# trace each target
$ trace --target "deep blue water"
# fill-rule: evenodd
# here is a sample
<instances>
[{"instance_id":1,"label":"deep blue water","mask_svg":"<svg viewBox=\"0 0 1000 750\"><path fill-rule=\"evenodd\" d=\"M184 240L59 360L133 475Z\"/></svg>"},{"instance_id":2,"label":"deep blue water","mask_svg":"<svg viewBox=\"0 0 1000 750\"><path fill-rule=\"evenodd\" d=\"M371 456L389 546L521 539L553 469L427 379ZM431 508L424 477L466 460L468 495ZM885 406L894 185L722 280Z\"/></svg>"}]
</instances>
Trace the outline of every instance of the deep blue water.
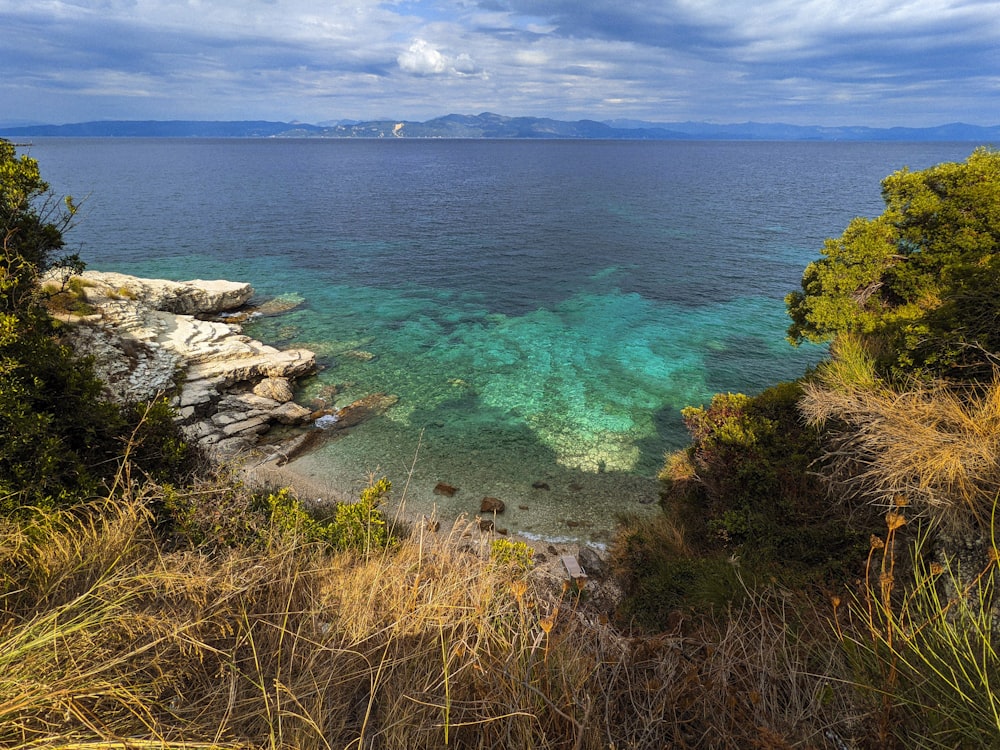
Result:
<instances>
[{"instance_id":1,"label":"deep blue water","mask_svg":"<svg viewBox=\"0 0 1000 750\"><path fill-rule=\"evenodd\" d=\"M638 509L656 498L655 477L665 454L686 441L678 410L705 402L717 391L756 392L769 384L797 376L825 354L820 347L793 348L785 342L784 295L796 288L805 265L855 216L881 213L880 180L892 171L967 158L974 144L529 141L405 141L41 139L28 149L57 193L83 199L84 207L67 240L92 268L168 278L223 278L251 281L261 296L296 295L303 304L289 314L257 321L246 332L275 344L308 346L320 354L323 372L303 384L300 401L323 397L340 406L374 392L397 395L397 405L296 464L298 469L349 493L372 471L390 476L399 495L413 466L405 500L410 511L475 512L483 495L501 497L510 508L502 525L530 534L603 537L617 512ZM439 480L462 488L451 500L431 494Z\"/></svg>"}]
</instances>

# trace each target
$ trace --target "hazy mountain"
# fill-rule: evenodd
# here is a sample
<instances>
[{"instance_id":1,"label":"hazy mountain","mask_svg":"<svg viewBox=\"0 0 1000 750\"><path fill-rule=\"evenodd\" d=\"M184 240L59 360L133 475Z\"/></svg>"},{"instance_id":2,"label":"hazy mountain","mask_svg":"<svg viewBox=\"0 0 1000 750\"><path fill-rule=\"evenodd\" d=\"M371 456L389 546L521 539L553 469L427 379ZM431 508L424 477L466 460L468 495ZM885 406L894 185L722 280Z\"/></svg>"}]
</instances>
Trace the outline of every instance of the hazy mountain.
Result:
<instances>
[{"instance_id":1,"label":"hazy mountain","mask_svg":"<svg viewBox=\"0 0 1000 750\"><path fill-rule=\"evenodd\" d=\"M591 120L567 121L533 117L509 117L491 113L476 115L451 114L423 122L387 120L358 122L349 120L329 121L323 125L262 121L102 121L60 125L0 126L0 135L20 137L42 136L91 137L298 137L321 138L474 138L529 139L729 140L894 141L971 141L982 143L1000 143L1000 126L978 126L956 123L927 128L896 127L892 128L804 126L776 123L717 124L694 122L649 122L633 120L614 120L603 122Z\"/></svg>"},{"instance_id":2,"label":"hazy mountain","mask_svg":"<svg viewBox=\"0 0 1000 750\"><path fill-rule=\"evenodd\" d=\"M107 137L266 137L279 135L293 127L317 130L317 126L264 121L95 121L81 123L58 125L42 125L12 128L0 127L0 134L15 136Z\"/></svg>"}]
</instances>

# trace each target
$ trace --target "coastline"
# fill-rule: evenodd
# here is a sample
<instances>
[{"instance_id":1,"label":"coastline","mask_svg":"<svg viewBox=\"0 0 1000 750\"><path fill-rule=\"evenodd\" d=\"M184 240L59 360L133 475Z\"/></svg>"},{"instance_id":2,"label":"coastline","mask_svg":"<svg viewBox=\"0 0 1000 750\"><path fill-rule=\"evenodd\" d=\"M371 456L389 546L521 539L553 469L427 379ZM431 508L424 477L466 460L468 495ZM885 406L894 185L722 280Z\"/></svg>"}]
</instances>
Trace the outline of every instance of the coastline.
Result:
<instances>
[{"instance_id":1,"label":"coastline","mask_svg":"<svg viewBox=\"0 0 1000 750\"><path fill-rule=\"evenodd\" d=\"M293 401L296 379L316 372L316 354L306 349L279 350L242 334L240 323L253 315L253 288L246 283L217 280L169 281L87 270L71 285L70 279L52 276L45 283L56 288L72 289L87 306L86 314L60 314L73 345L80 354L91 355L113 401L148 400L166 395L176 410L183 432L217 464L232 466L235 474L252 486L271 490L289 487L304 505L316 510L355 500L366 482L363 474L351 479L348 487L309 473L309 463L296 464L295 457L314 451L340 430L354 426L394 404L395 397L374 393L342 408L316 411ZM423 512L407 508L407 481L396 484L385 511L387 519L414 529L438 528L485 543L497 537L525 543L535 551L538 573L559 582L566 579L562 556L589 557L591 567L600 567L607 544L545 534L509 533L503 526L526 507L509 509L506 516L473 512L480 502L470 498L466 510L437 514L437 505ZM285 432L276 441L266 439L279 424ZM331 430L315 426L320 416L331 420Z\"/></svg>"},{"instance_id":2,"label":"coastline","mask_svg":"<svg viewBox=\"0 0 1000 750\"><path fill-rule=\"evenodd\" d=\"M571 580L563 558L572 557L585 573L582 583L590 598L602 601L612 606L623 594L608 574L607 546L572 540L556 540L524 535L514 532L505 534L492 529L482 529L480 520L492 520L492 514L461 514L455 518L442 519L436 515L407 510L405 497L393 497L385 513L388 525L406 534L430 534L438 538L455 538L459 543L488 548L493 539L506 539L524 544L533 550L532 575L543 584L557 590ZM253 488L270 492L288 487L304 506L314 512L332 509L338 502L353 502L357 497L347 495L331 483L306 474L290 465L279 465L270 457L255 461L253 456L246 455L238 474ZM403 493L405 486L393 486L392 494ZM496 522L500 526L502 516L497 515Z\"/></svg>"}]
</instances>

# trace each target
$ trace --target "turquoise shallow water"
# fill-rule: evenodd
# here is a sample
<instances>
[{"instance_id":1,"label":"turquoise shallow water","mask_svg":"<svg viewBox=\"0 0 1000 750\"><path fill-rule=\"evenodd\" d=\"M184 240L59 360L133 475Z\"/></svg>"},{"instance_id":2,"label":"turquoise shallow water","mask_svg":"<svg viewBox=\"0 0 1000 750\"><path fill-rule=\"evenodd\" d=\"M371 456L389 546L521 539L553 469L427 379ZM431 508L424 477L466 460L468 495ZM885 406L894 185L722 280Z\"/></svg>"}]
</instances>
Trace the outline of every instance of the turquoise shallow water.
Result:
<instances>
[{"instance_id":1,"label":"turquoise shallow water","mask_svg":"<svg viewBox=\"0 0 1000 750\"><path fill-rule=\"evenodd\" d=\"M246 332L278 346L307 346L318 353L322 370L301 384L300 401L342 406L379 392L399 399L385 413L335 436L293 468L350 496L371 472L390 477L410 513L475 514L482 496L497 496L509 506L499 526L539 536L606 540L618 513L651 511L664 454L687 441L679 413L684 405L705 403L715 391L757 392L771 383L796 376L824 355L820 347L791 348L785 341L784 299L827 236L838 235L852 216L879 214L878 180L906 163L915 168L968 155L969 144L867 144L410 142L142 141L56 140L37 143L32 152L57 192L89 197L70 243L94 267L168 278L229 278L253 282L260 296L291 295L301 304L290 312L251 323ZM438 481L460 487L450 499L432 492Z\"/></svg>"},{"instance_id":2,"label":"turquoise shallow water","mask_svg":"<svg viewBox=\"0 0 1000 750\"><path fill-rule=\"evenodd\" d=\"M354 289L328 289L311 294L308 307L252 325L250 332L267 340L308 345L320 354L324 369L303 388L303 399L326 398L340 408L373 391L399 396L399 401L384 415L300 462L298 468L319 478L335 476L339 486L377 469L400 481L416 458L415 476L409 487L409 508L423 510L434 505L446 515L475 511L482 495L501 497L511 508L502 525L547 536L587 534L602 538L617 511L638 510L656 499L655 477L666 450L685 441L678 413L685 404L701 403L712 390L707 377L711 361L716 363L715 377L747 384L750 378L737 376L748 360L757 360L754 376L761 384L782 378L794 365L782 340L784 322L772 299L749 298L693 309L654 303L634 293L579 294L550 309L512 317L416 291L386 300L382 294L369 301L371 316L395 322L376 335L337 319L339 295L359 296ZM451 500L430 493L439 480L462 488ZM820 354L814 349L794 351L800 371ZM320 338L334 330L337 338ZM531 487L540 481L549 489Z\"/></svg>"}]
</instances>

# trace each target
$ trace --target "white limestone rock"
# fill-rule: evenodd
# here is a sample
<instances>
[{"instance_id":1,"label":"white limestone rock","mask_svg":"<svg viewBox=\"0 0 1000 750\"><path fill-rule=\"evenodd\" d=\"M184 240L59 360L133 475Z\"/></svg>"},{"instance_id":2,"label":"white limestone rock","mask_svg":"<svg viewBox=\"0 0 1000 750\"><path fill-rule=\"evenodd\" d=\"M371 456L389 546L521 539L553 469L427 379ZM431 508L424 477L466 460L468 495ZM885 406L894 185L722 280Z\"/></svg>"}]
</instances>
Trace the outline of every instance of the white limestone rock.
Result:
<instances>
[{"instance_id":1,"label":"white limestone rock","mask_svg":"<svg viewBox=\"0 0 1000 750\"><path fill-rule=\"evenodd\" d=\"M136 278L121 274L85 271L82 292L99 313L83 321L70 318L70 341L79 353L94 357L99 376L105 381L110 397L120 402L147 400L170 392L186 437L197 442L214 456L225 458L250 446L274 423L303 424L312 412L293 401L292 379L315 371L315 354L305 349L279 350L243 335L238 325L198 319L195 314L212 314L244 306L254 292L249 284L224 281L199 281L177 282Z\"/></svg>"},{"instance_id":2,"label":"white limestone rock","mask_svg":"<svg viewBox=\"0 0 1000 750\"><path fill-rule=\"evenodd\" d=\"M259 396L274 400L280 403L285 403L291 401L293 397L293 392L290 381L285 377L267 377L254 387L253 392Z\"/></svg>"},{"instance_id":3,"label":"white limestone rock","mask_svg":"<svg viewBox=\"0 0 1000 750\"><path fill-rule=\"evenodd\" d=\"M134 300L150 308L180 314L195 314L214 313L236 309L246 304L252 296L254 291L251 284L221 280L195 280L178 282L160 279L144 279L117 273L87 270L81 275L86 285L83 290L88 302L98 305L107 300L121 299Z\"/></svg>"}]
</instances>

